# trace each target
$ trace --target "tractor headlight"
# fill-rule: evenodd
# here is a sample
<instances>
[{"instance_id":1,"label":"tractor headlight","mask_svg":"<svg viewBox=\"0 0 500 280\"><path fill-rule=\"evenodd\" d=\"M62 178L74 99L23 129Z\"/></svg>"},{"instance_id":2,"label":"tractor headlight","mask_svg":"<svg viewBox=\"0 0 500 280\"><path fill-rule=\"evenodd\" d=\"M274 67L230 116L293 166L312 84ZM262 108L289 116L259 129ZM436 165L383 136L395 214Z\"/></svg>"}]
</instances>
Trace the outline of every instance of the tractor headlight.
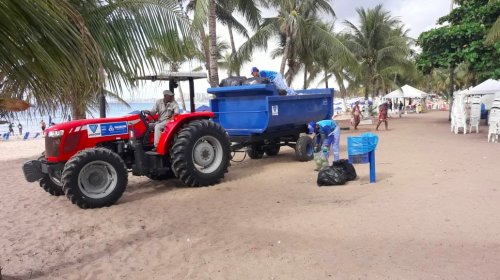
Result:
<instances>
[{"instance_id":1,"label":"tractor headlight","mask_svg":"<svg viewBox=\"0 0 500 280\"><path fill-rule=\"evenodd\" d=\"M64 135L64 130L58 130L54 131L49 131L48 133L48 137L53 138L58 138L62 137L63 133Z\"/></svg>"}]
</instances>

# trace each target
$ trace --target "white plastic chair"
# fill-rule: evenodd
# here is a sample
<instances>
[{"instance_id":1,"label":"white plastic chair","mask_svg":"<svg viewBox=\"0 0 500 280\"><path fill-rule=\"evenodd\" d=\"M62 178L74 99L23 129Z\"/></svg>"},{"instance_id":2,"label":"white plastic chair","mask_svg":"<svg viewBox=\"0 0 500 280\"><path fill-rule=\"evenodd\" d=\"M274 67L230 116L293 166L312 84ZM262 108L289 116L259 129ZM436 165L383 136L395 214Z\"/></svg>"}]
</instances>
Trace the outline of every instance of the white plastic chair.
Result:
<instances>
[{"instance_id":1,"label":"white plastic chair","mask_svg":"<svg viewBox=\"0 0 500 280\"><path fill-rule=\"evenodd\" d=\"M497 102L494 102L490 111L488 119L489 128L488 131L488 142L495 142L493 141L498 142L498 137L500 133L500 102L497 103L499 104L494 104ZM492 107L496 105L499 107Z\"/></svg>"},{"instance_id":2,"label":"white plastic chair","mask_svg":"<svg viewBox=\"0 0 500 280\"><path fill-rule=\"evenodd\" d=\"M471 107L470 114L470 121L469 125L470 125L469 133L473 132L472 131L472 127L475 127L477 134L479 131L479 124L481 116L481 105L480 103L481 101L479 96L476 100L476 97L474 97Z\"/></svg>"}]
</instances>

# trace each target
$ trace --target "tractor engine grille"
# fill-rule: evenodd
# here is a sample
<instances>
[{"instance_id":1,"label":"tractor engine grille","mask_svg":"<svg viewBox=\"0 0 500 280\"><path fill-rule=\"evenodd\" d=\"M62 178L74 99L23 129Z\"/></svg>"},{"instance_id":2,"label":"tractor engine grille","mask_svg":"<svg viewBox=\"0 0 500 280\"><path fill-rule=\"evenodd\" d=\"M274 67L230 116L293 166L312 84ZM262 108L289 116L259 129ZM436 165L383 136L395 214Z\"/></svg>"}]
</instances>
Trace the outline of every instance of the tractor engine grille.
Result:
<instances>
[{"instance_id":1,"label":"tractor engine grille","mask_svg":"<svg viewBox=\"0 0 500 280\"><path fill-rule=\"evenodd\" d=\"M45 137L45 155L48 157L58 157L60 153L60 148L61 138L56 138L48 137L49 136Z\"/></svg>"},{"instance_id":2,"label":"tractor engine grille","mask_svg":"<svg viewBox=\"0 0 500 280\"><path fill-rule=\"evenodd\" d=\"M76 150L80 140L82 136L82 132L80 131L75 133L74 133L67 136L64 142L64 153L70 153Z\"/></svg>"}]
</instances>

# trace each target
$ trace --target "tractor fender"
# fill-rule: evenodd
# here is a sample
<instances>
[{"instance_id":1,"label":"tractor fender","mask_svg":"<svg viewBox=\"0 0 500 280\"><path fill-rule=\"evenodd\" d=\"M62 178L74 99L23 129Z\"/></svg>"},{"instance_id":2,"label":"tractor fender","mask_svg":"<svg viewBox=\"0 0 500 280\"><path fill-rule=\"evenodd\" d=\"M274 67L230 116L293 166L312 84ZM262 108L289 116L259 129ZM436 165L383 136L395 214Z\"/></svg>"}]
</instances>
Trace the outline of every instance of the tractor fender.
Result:
<instances>
[{"instance_id":1,"label":"tractor fender","mask_svg":"<svg viewBox=\"0 0 500 280\"><path fill-rule=\"evenodd\" d=\"M162 133L159 140L157 151L161 156L167 154L171 147L171 144L174 138L177 133L185 124L194 120L215 118L215 114L212 112L195 112L195 113L175 115L171 121L167 123L165 130Z\"/></svg>"}]
</instances>

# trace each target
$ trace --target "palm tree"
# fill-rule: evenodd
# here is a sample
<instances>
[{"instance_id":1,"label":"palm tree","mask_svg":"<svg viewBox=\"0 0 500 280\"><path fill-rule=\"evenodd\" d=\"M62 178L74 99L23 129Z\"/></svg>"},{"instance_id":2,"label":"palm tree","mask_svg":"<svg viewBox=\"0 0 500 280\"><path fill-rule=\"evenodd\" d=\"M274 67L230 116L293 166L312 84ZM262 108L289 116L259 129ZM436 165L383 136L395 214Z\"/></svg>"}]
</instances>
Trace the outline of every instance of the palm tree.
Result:
<instances>
[{"instance_id":1,"label":"palm tree","mask_svg":"<svg viewBox=\"0 0 500 280\"><path fill-rule=\"evenodd\" d=\"M346 33L347 40L346 45L356 56L360 64L360 77L365 90L365 98L367 99L372 90L376 93L381 85L384 83L383 76L383 70L405 62L409 54L409 49L407 39L408 38L394 31L401 27L400 21L390 16L389 12L384 10L382 5L377 5L375 8L366 10L362 8L356 9L360 20L359 27L346 20L345 23L351 33Z\"/></svg>"},{"instance_id":2,"label":"palm tree","mask_svg":"<svg viewBox=\"0 0 500 280\"><path fill-rule=\"evenodd\" d=\"M208 21L208 31L209 45L204 49L207 59L206 64L209 74L209 81L212 87L218 86L218 72L216 42L217 37L216 22L218 20L223 24L228 26L230 34L231 43L235 50L233 34L232 35L233 28L248 38L248 33L244 26L235 19L232 13L235 10L242 14L252 26L257 26L260 19L260 11L257 7L254 1L242 0L189 0L188 10L194 10L193 23L194 28L200 33L201 41L205 41L205 36L204 26Z\"/></svg>"},{"instance_id":3,"label":"palm tree","mask_svg":"<svg viewBox=\"0 0 500 280\"><path fill-rule=\"evenodd\" d=\"M46 0L34 0L32 1L8 1L1 10L0 23L7 32L2 32L0 39L4 42L13 42L0 51L0 77L7 77L1 93L8 93L32 100L40 107L50 111L69 103L72 109L73 119L84 118L88 105L96 101L99 94L106 92L104 88L106 84L118 93L123 86L133 86L132 76L144 74L151 69L157 70L157 60L144 58L147 48L156 47L161 43L151 40L170 30L177 30L185 37L189 36L189 24L175 0L110 1Z\"/></svg>"},{"instance_id":4,"label":"palm tree","mask_svg":"<svg viewBox=\"0 0 500 280\"><path fill-rule=\"evenodd\" d=\"M274 17L265 18L256 33L245 43L240 48L239 53L239 57L245 60L249 60L254 50L258 48L267 49L268 43L272 38L278 38L281 42L281 48L273 52L274 56L281 55L282 57L280 68L280 73L284 75L286 66L288 62L290 72L287 76L289 83L298 71L302 62L298 56L301 49L304 50L308 43L308 38L314 35L314 41L322 41L326 49L335 56L337 60L346 61L352 59L350 52L332 33L322 28L321 22L317 18L320 13L325 13L333 16L334 12L329 1L323 0L316 1L300 0L274 0L269 2L269 5L277 10L278 15Z\"/></svg>"},{"instance_id":5,"label":"palm tree","mask_svg":"<svg viewBox=\"0 0 500 280\"><path fill-rule=\"evenodd\" d=\"M32 1L2 1L2 9L0 9L0 25L3 29L0 33L0 40L2 44L0 51L0 91L3 97L10 97L28 100L44 110L53 110L61 105L69 102L68 92L76 85L93 91L97 90L98 79L97 74L101 64L99 57L99 51L93 39L88 33L82 22L81 15L67 1L45 0L34 0ZM57 99L61 102L53 102Z\"/></svg>"},{"instance_id":6,"label":"palm tree","mask_svg":"<svg viewBox=\"0 0 500 280\"><path fill-rule=\"evenodd\" d=\"M178 31L170 31L160 36L160 38L154 39L160 42L167 42L166 44L162 44L156 48L149 48L146 54L148 58L154 58L160 62L162 69L167 69L172 72L178 72L182 64L186 62L194 60L199 61L204 61L204 53L198 49L196 44L192 38L180 38ZM184 96L181 87L179 87L179 91L182 103L183 109L186 110L186 105ZM166 40L166 38L171 38L170 40Z\"/></svg>"}]
</instances>

